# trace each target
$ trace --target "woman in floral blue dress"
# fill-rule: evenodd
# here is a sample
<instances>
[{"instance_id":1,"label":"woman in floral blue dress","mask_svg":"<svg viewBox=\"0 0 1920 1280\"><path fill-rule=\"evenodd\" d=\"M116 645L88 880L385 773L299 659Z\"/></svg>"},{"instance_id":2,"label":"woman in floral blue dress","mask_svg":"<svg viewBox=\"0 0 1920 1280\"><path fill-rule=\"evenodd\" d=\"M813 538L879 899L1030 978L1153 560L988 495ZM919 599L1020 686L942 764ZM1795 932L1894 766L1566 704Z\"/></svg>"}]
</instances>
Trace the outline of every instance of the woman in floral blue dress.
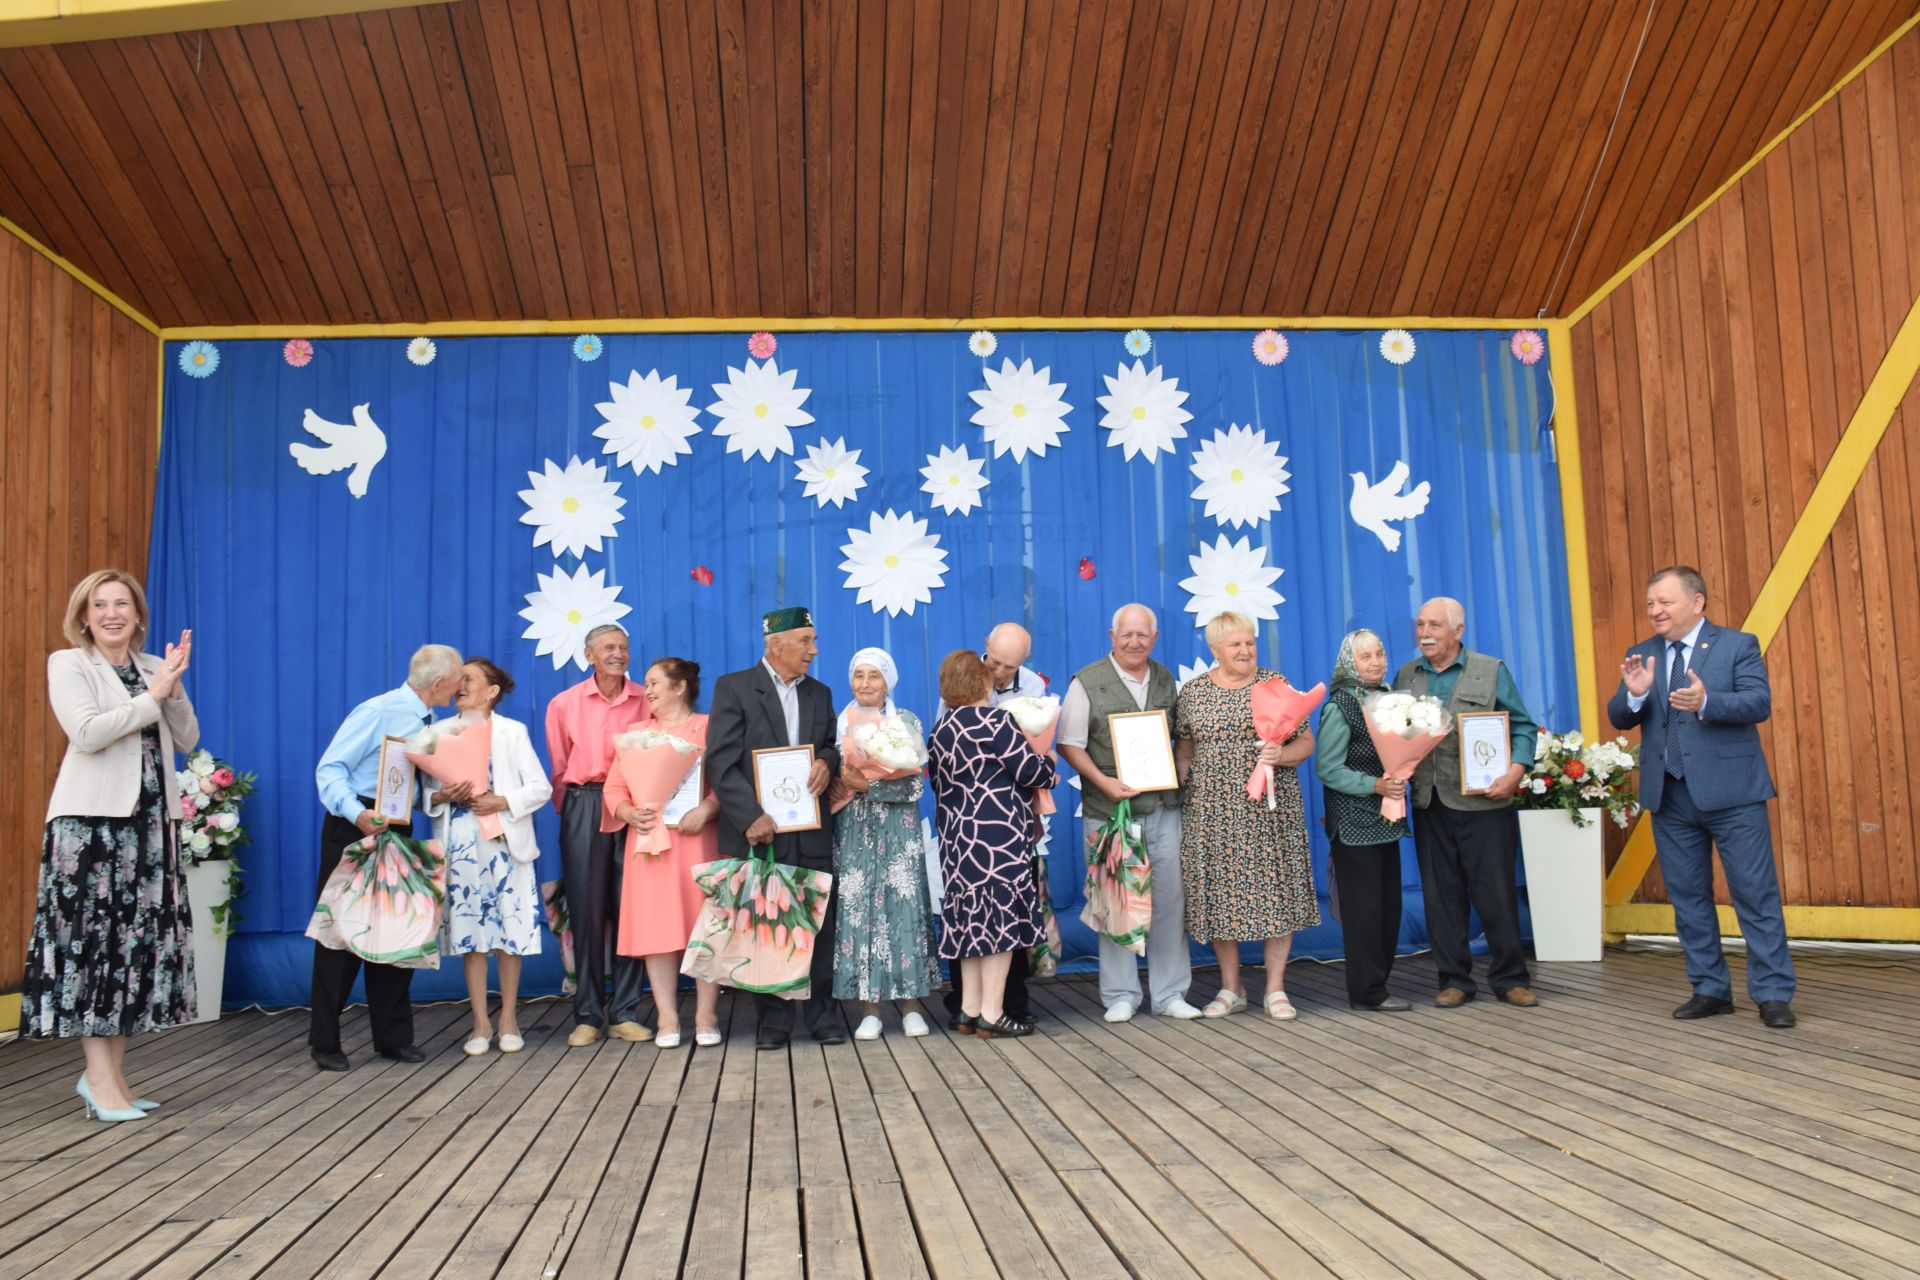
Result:
<instances>
[{"instance_id":1,"label":"woman in floral blue dress","mask_svg":"<svg viewBox=\"0 0 1920 1280\"><path fill-rule=\"evenodd\" d=\"M862 1000L865 1016L854 1033L857 1040L875 1040L882 1034L879 1001L916 1001L928 994L939 981L919 811L924 785L921 775L871 781L849 763L835 781L835 797L849 796L835 827L834 868L836 879L837 940L834 961L833 997ZM855 698L839 715L837 739L845 758L850 715L858 709L899 718L918 736L923 730L911 712L898 709L891 696L899 672L885 650L872 646L854 654L848 674ZM920 1009L902 1012L902 1030L909 1036L925 1036L930 1029Z\"/></svg>"}]
</instances>

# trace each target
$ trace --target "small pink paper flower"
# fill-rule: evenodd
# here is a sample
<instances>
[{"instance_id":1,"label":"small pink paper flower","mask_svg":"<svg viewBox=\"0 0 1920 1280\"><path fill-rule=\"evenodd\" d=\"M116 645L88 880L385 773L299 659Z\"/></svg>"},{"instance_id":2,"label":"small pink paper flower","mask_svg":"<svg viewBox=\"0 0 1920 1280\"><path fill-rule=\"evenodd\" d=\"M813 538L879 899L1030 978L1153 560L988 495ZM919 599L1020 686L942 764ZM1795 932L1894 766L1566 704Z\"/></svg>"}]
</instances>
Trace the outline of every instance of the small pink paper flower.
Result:
<instances>
[{"instance_id":1,"label":"small pink paper flower","mask_svg":"<svg viewBox=\"0 0 1920 1280\"><path fill-rule=\"evenodd\" d=\"M1254 336L1252 344L1253 353L1257 361L1263 365L1272 366L1282 363L1289 354L1289 344L1285 336L1275 330L1270 329L1261 331Z\"/></svg>"},{"instance_id":2,"label":"small pink paper flower","mask_svg":"<svg viewBox=\"0 0 1920 1280\"><path fill-rule=\"evenodd\" d=\"M307 367L313 357L313 347L309 340L301 338L288 339L283 348L283 357L287 365L297 368Z\"/></svg>"},{"instance_id":3,"label":"small pink paper flower","mask_svg":"<svg viewBox=\"0 0 1920 1280\"><path fill-rule=\"evenodd\" d=\"M754 358L763 360L772 356L777 348L777 340L772 333L764 331L752 333L748 342L749 352Z\"/></svg>"},{"instance_id":4,"label":"small pink paper flower","mask_svg":"<svg viewBox=\"0 0 1920 1280\"><path fill-rule=\"evenodd\" d=\"M1537 331L1527 330L1514 333L1509 344L1512 355L1523 364L1530 366L1535 364L1545 355L1545 345L1541 336Z\"/></svg>"}]
</instances>

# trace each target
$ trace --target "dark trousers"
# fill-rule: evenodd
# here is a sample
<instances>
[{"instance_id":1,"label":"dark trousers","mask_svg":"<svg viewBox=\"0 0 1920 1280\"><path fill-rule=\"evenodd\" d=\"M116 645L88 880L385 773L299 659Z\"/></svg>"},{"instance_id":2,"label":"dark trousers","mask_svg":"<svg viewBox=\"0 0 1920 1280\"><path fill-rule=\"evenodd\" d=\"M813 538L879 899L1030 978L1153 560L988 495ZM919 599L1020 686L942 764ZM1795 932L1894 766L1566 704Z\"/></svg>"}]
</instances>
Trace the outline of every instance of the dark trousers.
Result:
<instances>
[{"instance_id":1,"label":"dark trousers","mask_svg":"<svg viewBox=\"0 0 1920 1280\"><path fill-rule=\"evenodd\" d=\"M797 1009L808 1032L822 1030L837 1023L840 1016L838 1002L832 998L833 970L839 900L836 883L830 893L821 928L814 941L809 968L810 980L809 997L803 1001L784 999L772 994L755 993L754 1001L760 1031L789 1036L795 1031ZM805 858L777 856L775 860L792 866L831 872L830 858L817 864Z\"/></svg>"},{"instance_id":2,"label":"dark trousers","mask_svg":"<svg viewBox=\"0 0 1920 1280\"><path fill-rule=\"evenodd\" d=\"M1414 836L1423 885L1426 921L1441 988L1451 987L1474 993L1469 910L1477 911L1489 946L1487 979L1495 994L1529 983L1518 915L1516 874L1519 840L1518 814L1510 806L1491 810L1454 810L1436 798L1428 807L1415 810Z\"/></svg>"},{"instance_id":3,"label":"dark trousers","mask_svg":"<svg viewBox=\"0 0 1920 1280\"><path fill-rule=\"evenodd\" d=\"M360 957L349 951L330 949L316 942L311 981L310 1047L317 1052L340 1053L340 1020L355 979L364 966ZM364 962L365 986L374 1048L380 1051L390 1051L412 1045L415 1036L409 995L413 969ZM355 824L328 813L321 831L319 878L316 896L324 888L348 846L364 838ZM362 799L367 808L373 808L372 801Z\"/></svg>"},{"instance_id":4,"label":"dark trousers","mask_svg":"<svg viewBox=\"0 0 1920 1280\"><path fill-rule=\"evenodd\" d=\"M604 1029L611 1024L638 1021L644 974L641 958L617 955L617 929L623 881L624 833L600 831L603 797L600 783L569 784L561 817L562 875L573 935L577 981L574 1003L576 1023ZM610 970L612 982L611 1001L604 993Z\"/></svg>"},{"instance_id":5,"label":"dark trousers","mask_svg":"<svg viewBox=\"0 0 1920 1280\"><path fill-rule=\"evenodd\" d=\"M1712 850L1717 844L1733 907L1747 946L1749 994L1754 1001L1791 1000L1796 988L1795 972L1786 937L1769 820L1764 802L1706 811L1696 807L1683 778L1668 774L1659 810L1652 814L1658 860L1674 914L1690 981L1696 994L1731 999L1730 974L1723 955L1713 893Z\"/></svg>"},{"instance_id":6,"label":"dark trousers","mask_svg":"<svg viewBox=\"0 0 1920 1280\"><path fill-rule=\"evenodd\" d=\"M1374 1006L1390 996L1386 983L1394 964L1402 915L1401 859L1399 842L1350 846L1336 839L1331 842L1331 859L1339 900L1349 1002Z\"/></svg>"},{"instance_id":7,"label":"dark trousers","mask_svg":"<svg viewBox=\"0 0 1920 1280\"><path fill-rule=\"evenodd\" d=\"M1003 1012L1006 1017L1019 1021L1029 1020L1032 1016L1027 984L1030 973L1030 954L1028 948L1018 948L1013 951L1003 995ZM958 1016L963 1012L958 967L954 967L952 988L943 999L943 1005L951 1016Z\"/></svg>"}]
</instances>

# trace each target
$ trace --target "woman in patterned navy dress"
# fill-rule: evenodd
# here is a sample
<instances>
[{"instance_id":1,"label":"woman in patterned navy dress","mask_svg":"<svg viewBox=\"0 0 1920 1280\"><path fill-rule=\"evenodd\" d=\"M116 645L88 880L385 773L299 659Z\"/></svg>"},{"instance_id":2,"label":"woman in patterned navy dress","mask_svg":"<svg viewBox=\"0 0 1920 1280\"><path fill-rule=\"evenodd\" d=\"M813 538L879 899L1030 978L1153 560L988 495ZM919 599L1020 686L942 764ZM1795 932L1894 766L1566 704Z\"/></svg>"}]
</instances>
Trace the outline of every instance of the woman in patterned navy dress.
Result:
<instances>
[{"instance_id":1,"label":"woman in patterned navy dress","mask_svg":"<svg viewBox=\"0 0 1920 1280\"><path fill-rule=\"evenodd\" d=\"M940 667L940 693L949 711L936 726L928 743L944 884L943 928L939 955L959 965L962 1011L953 1029L986 1037L1026 1035L1032 1027L1005 1018L1002 1000L1012 952L1035 945L1042 936L1039 889L1035 876L1033 788L1052 788L1056 771L1052 756L1035 753L1008 713L987 708L991 683L979 654L961 649L949 655Z\"/></svg>"}]
</instances>

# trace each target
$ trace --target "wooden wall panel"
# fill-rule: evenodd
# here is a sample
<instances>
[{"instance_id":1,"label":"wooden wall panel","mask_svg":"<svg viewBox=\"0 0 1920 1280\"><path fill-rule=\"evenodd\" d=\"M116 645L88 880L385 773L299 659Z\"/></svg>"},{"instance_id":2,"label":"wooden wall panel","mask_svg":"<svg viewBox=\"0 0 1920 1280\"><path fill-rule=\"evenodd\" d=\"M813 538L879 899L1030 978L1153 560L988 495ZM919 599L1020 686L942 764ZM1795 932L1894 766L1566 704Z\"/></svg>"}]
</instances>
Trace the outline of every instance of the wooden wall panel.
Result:
<instances>
[{"instance_id":1,"label":"wooden wall panel","mask_svg":"<svg viewBox=\"0 0 1920 1280\"><path fill-rule=\"evenodd\" d=\"M0 52L0 210L164 326L727 316L1533 315L1566 313L1702 199L1914 13L1917 0L1705 0L1677 5L1601 0L1561 13L1513 0L743 0L456 0L436 6Z\"/></svg>"},{"instance_id":2,"label":"wooden wall panel","mask_svg":"<svg viewBox=\"0 0 1920 1280\"><path fill-rule=\"evenodd\" d=\"M144 578L157 458L157 341L21 240L0 230L0 599L0 680L5 686L11 763L0 775L0 994L19 990L32 920L45 807L66 740L47 709L45 664L48 653L64 646L59 619L72 585L95 568L115 565Z\"/></svg>"},{"instance_id":3,"label":"wooden wall panel","mask_svg":"<svg viewBox=\"0 0 1920 1280\"><path fill-rule=\"evenodd\" d=\"M1669 562L1693 562L1708 579L1714 621L1739 626L1791 531L1920 285L1920 30L1900 40L1572 329L1576 392L1590 427L1581 434L1598 683L1605 697L1617 684L1620 653L1648 632L1642 609L1645 573ZM1909 392L1767 653L1775 709L1762 734L1781 798L1772 805L1786 902L1814 906L1920 907L1920 723L1902 709L1920 676L1920 385ZM1657 868L1641 888L1640 900L1663 900Z\"/></svg>"}]
</instances>

